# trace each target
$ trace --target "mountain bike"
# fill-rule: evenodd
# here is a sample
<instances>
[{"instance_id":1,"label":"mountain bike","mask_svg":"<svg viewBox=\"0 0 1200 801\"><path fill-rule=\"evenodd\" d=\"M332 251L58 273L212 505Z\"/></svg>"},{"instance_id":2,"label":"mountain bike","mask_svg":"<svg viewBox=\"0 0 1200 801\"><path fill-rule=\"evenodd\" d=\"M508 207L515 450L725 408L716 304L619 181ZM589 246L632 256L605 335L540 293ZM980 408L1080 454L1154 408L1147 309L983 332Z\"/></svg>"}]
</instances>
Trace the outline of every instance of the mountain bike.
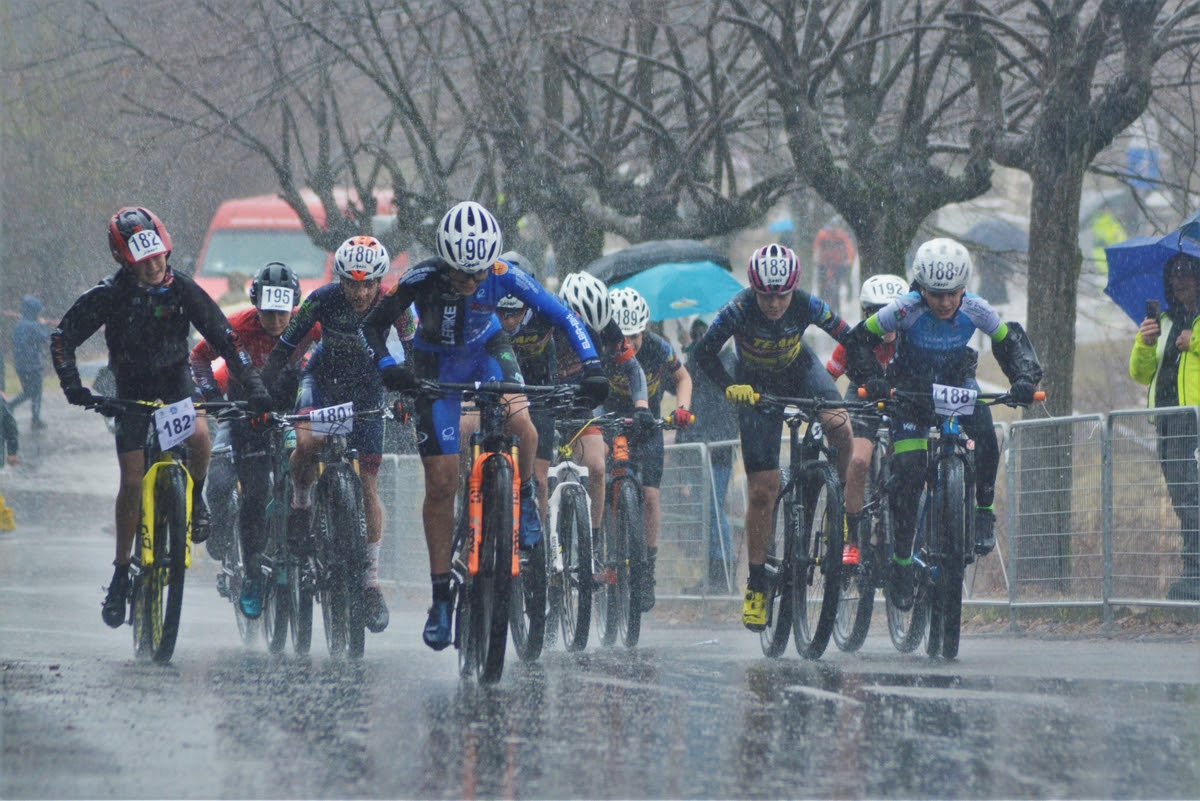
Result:
<instances>
[{"instance_id":1,"label":"mountain bike","mask_svg":"<svg viewBox=\"0 0 1200 801\"><path fill-rule=\"evenodd\" d=\"M292 554L288 538L288 519L290 503L290 454L295 445L295 433L288 415L271 414L266 426L266 464L270 472L269 490L263 511L266 534L265 546L260 559L263 588L262 625L269 652L277 654L283 651L287 642L289 629L292 630L293 650L299 655L307 654L311 643L311 621L312 593L302 594L299 579L301 562ZM307 629L296 618L302 617L297 611L304 602L308 604Z\"/></svg>"},{"instance_id":2,"label":"mountain bike","mask_svg":"<svg viewBox=\"0 0 1200 801\"><path fill-rule=\"evenodd\" d=\"M975 389L934 384L931 393L893 391L893 396L928 413L931 407L936 423L928 429L928 439L925 491L914 549L917 594L928 607L928 629L925 652L932 657L955 658L959 650L964 573L974 547L975 470L974 445L960 423L960 418L972 415L977 402L1024 407L1008 393L980 393ZM1034 395L1034 401L1044 399L1046 393L1039 391Z\"/></svg>"},{"instance_id":3,"label":"mountain bike","mask_svg":"<svg viewBox=\"0 0 1200 801\"><path fill-rule=\"evenodd\" d=\"M214 556L220 564L217 585L218 594L231 603L240 638L248 647L256 643L260 627L259 620L246 617L238 602L246 578L244 549L240 522L241 492L237 476L231 437L227 429L229 422L223 422L213 441L206 490L211 516L210 533L207 543L210 556Z\"/></svg>"},{"instance_id":4,"label":"mountain bike","mask_svg":"<svg viewBox=\"0 0 1200 801\"><path fill-rule=\"evenodd\" d=\"M175 649L179 626L186 569L191 565L192 505L193 480L186 467L185 440L195 431L198 411L242 414L240 402L218 402L195 404L190 398L173 404L99 396L95 396L88 407L110 418L123 414L142 414L153 418L154 426L149 426L143 449L145 469L142 481L141 506L137 540L130 564L131 591L129 603L135 655L161 663L169 662Z\"/></svg>"},{"instance_id":5,"label":"mountain bike","mask_svg":"<svg viewBox=\"0 0 1200 801\"><path fill-rule=\"evenodd\" d=\"M759 409L780 414L789 430L790 453L788 467L781 471L781 488L774 507L772 532L765 566L768 578L766 596L767 624L760 636L763 653L775 658L785 651L790 631L795 635L797 652L806 659L817 659L824 653L833 630L841 587L841 562L845 528L842 487L834 464L836 452L824 442L819 412L831 409L845 409L845 401L814 398L791 398L760 394L754 402Z\"/></svg>"},{"instance_id":6,"label":"mountain bike","mask_svg":"<svg viewBox=\"0 0 1200 801\"><path fill-rule=\"evenodd\" d=\"M591 503L587 490L588 468L571 459L571 442L580 429L575 421L556 421L556 436L565 435L570 437L567 443L555 448L557 456L548 471L548 518L543 539L546 595L545 644L553 644L559 629L567 651L582 651L587 645L591 620L594 567L592 550Z\"/></svg>"},{"instance_id":7,"label":"mountain bike","mask_svg":"<svg viewBox=\"0 0 1200 801\"><path fill-rule=\"evenodd\" d=\"M514 594L520 596L518 603L526 603L523 589L514 593L514 585L520 574L520 479L515 438L505 432L506 395L523 395L532 402L541 399L561 399L575 396L575 388L568 385L530 386L512 382L463 383L420 381L415 393L433 397L459 396L479 412L479 428L471 435L469 447L470 466L453 536L451 554L451 581L455 595L454 643L459 655L460 676L484 684L496 683L502 677Z\"/></svg>"},{"instance_id":8,"label":"mountain bike","mask_svg":"<svg viewBox=\"0 0 1200 801\"><path fill-rule=\"evenodd\" d=\"M355 418L384 414L384 409L355 410L352 401L295 415L274 416L277 421L305 427L323 437L318 456L320 473L314 488L311 522L307 532L299 532L295 550L287 544L290 556L286 567L288 618L293 634L293 649L299 654L306 653L311 643L313 602L320 603L327 647L331 656L362 657L365 647L366 611L364 575L368 565L366 522L357 450L349 447L348 439ZM275 486L271 507L280 509L279 518L272 514L272 531L277 545L287 541L286 497L284 485Z\"/></svg>"}]
</instances>

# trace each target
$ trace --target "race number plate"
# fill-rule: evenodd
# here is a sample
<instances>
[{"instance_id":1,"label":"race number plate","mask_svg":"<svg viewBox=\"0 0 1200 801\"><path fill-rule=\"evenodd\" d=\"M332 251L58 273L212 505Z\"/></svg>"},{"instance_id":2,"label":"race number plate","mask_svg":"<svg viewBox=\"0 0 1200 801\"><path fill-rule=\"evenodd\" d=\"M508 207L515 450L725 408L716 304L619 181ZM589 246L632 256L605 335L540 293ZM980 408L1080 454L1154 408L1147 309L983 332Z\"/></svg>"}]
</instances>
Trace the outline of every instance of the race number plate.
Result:
<instances>
[{"instance_id":1,"label":"race number plate","mask_svg":"<svg viewBox=\"0 0 1200 801\"><path fill-rule=\"evenodd\" d=\"M260 286L259 291L259 309L265 311L287 312L292 310L293 306L294 292L291 288L280 286Z\"/></svg>"},{"instance_id":2,"label":"race number plate","mask_svg":"<svg viewBox=\"0 0 1200 801\"><path fill-rule=\"evenodd\" d=\"M181 401L157 409L154 413L155 424L157 429L160 447L165 451L188 438L196 429L196 414L194 404L190 397Z\"/></svg>"},{"instance_id":3,"label":"race number plate","mask_svg":"<svg viewBox=\"0 0 1200 801\"><path fill-rule=\"evenodd\" d=\"M322 435L332 434L345 435L351 433L353 426L353 402L348 402L340 405L315 409L309 412L310 428L312 433Z\"/></svg>"},{"instance_id":4,"label":"race number plate","mask_svg":"<svg viewBox=\"0 0 1200 801\"><path fill-rule=\"evenodd\" d=\"M973 414L978 391L973 389L936 384L932 384L932 393L935 412L940 415L952 416L969 416Z\"/></svg>"}]
</instances>

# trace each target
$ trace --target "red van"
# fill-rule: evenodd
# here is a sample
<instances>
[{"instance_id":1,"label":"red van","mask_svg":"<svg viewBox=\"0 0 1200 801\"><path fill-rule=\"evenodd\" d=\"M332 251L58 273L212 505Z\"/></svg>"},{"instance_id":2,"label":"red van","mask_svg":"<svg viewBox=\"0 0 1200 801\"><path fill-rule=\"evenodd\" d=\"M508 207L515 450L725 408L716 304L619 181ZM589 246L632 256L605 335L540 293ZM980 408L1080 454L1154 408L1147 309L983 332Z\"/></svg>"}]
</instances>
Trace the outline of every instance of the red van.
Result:
<instances>
[{"instance_id":1,"label":"red van","mask_svg":"<svg viewBox=\"0 0 1200 801\"><path fill-rule=\"evenodd\" d=\"M315 246L303 230L299 217L289 205L275 194L227 200L220 205L213 217L194 266L193 279L221 304L247 302L246 291L250 281L264 264L271 261L282 261L300 274L303 295L332 280L332 255ZM374 230L381 231L394 222L390 191L377 194L377 213ZM319 225L325 223L324 211L315 193L304 189L302 196ZM407 264L407 253L393 254L393 272L384 283L392 284ZM337 200L344 206L344 193Z\"/></svg>"}]
</instances>

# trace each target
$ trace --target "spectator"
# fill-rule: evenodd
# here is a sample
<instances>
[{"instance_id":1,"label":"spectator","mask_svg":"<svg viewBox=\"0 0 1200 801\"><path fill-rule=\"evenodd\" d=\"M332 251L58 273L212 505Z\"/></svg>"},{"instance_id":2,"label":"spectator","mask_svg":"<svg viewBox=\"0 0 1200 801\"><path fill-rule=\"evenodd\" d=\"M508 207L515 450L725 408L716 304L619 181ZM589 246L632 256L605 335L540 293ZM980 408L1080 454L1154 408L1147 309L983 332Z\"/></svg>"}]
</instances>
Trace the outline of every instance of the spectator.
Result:
<instances>
[{"instance_id":1,"label":"spectator","mask_svg":"<svg viewBox=\"0 0 1200 801\"><path fill-rule=\"evenodd\" d=\"M1163 278L1166 306L1157 316L1148 315L1139 328L1130 357L1129 372L1134 381L1149 386L1148 407L1196 406L1200 401L1200 338L1191 337L1200 309L1200 260L1180 252L1166 261ZM1165 597L1171 600L1200 600L1200 494L1195 453L1198 434L1194 415L1157 415L1158 451L1162 470L1175 512L1180 521L1182 542L1182 574L1168 589Z\"/></svg>"},{"instance_id":2,"label":"spectator","mask_svg":"<svg viewBox=\"0 0 1200 801\"><path fill-rule=\"evenodd\" d=\"M32 414L32 429L43 429L45 425L41 418L41 408L44 370L49 344L49 333L39 319L43 306L38 298L27 294L21 301L21 319L15 324L12 334L12 348L15 368L22 387L21 393L11 401L11 408L15 408L26 400L30 402Z\"/></svg>"},{"instance_id":3,"label":"spectator","mask_svg":"<svg viewBox=\"0 0 1200 801\"><path fill-rule=\"evenodd\" d=\"M696 346L709 326L698 318L691 326L690 343L684 350L686 366L693 380L692 405L695 421L690 427L677 431L676 442L718 442L738 439L737 411L725 398L723 390L717 387L698 364L693 364ZM733 548L730 523L724 510L724 501L732 471L734 450L733 445L709 449L714 491L709 497L710 513L707 587L702 580L696 587L696 591L724 594L732 592L731 576L736 558ZM736 358L731 348L724 348L719 355L726 370L732 374L736 365Z\"/></svg>"},{"instance_id":4,"label":"spectator","mask_svg":"<svg viewBox=\"0 0 1200 801\"><path fill-rule=\"evenodd\" d=\"M853 239L847 231L831 222L818 231L813 244L813 258L817 268L818 280L817 296L823 299L835 313L840 313L840 299L845 288L847 298L851 296L851 272L853 263L856 257L856 251Z\"/></svg>"},{"instance_id":5,"label":"spectator","mask_svg":"<svg viewBox=\"0 0 1200 801\"><path fill-rule=\"evenodd\" d=\"M19 463L18 448L19 444L17 423L11 412L4 396L0 393L0 451L4 455L3 462L11 466ZM0 531L10 531L16 528L12 509L6 505L3 496L0 496Z\"/></svg>"}]
</instances>

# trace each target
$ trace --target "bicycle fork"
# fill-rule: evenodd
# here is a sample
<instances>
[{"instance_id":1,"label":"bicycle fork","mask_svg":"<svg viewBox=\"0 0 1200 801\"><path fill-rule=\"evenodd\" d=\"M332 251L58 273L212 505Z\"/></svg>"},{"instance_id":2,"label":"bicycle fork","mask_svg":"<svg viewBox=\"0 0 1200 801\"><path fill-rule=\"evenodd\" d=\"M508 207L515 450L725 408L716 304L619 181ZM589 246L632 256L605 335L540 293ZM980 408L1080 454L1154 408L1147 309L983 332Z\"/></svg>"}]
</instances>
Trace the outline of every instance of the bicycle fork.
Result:
<instances>
[{"instance_id":1,"label":"bicycle fork","mask_svg":"<svg viewBox=\"0 0 1200 801\"><path fill-rule=\"evenodd\" d=\"M520 512L520 479L515 450L483 453L477 443L473 445L473 465L468 481L468 531L466 569L470 577L479 573L479 562L482 545L483 517L483 477L486 464L493 458L504 458L509 464L512 476L511 494L512 514L511 547L511 574L515 579L519 574Z\"/></svg>"},{"instance_id":2,"label":"bicycle fork","mask_svg":"<svg viewBox=\"0 0 1200 801\"><path fill-rule=\"evenodd\" d=\"M146 568L154 565L155 559L154 552L155 506L155 500L159 481L168 477L166 470L177 465L183 472L185 480L185 511L187 523L184 567L191 567L192 534L192 505L193 481L189 472L176 462L170 459L160 459L148 467L142 481L142 493L138 537L141 567Z\"/></svg>"}]
</instances>

